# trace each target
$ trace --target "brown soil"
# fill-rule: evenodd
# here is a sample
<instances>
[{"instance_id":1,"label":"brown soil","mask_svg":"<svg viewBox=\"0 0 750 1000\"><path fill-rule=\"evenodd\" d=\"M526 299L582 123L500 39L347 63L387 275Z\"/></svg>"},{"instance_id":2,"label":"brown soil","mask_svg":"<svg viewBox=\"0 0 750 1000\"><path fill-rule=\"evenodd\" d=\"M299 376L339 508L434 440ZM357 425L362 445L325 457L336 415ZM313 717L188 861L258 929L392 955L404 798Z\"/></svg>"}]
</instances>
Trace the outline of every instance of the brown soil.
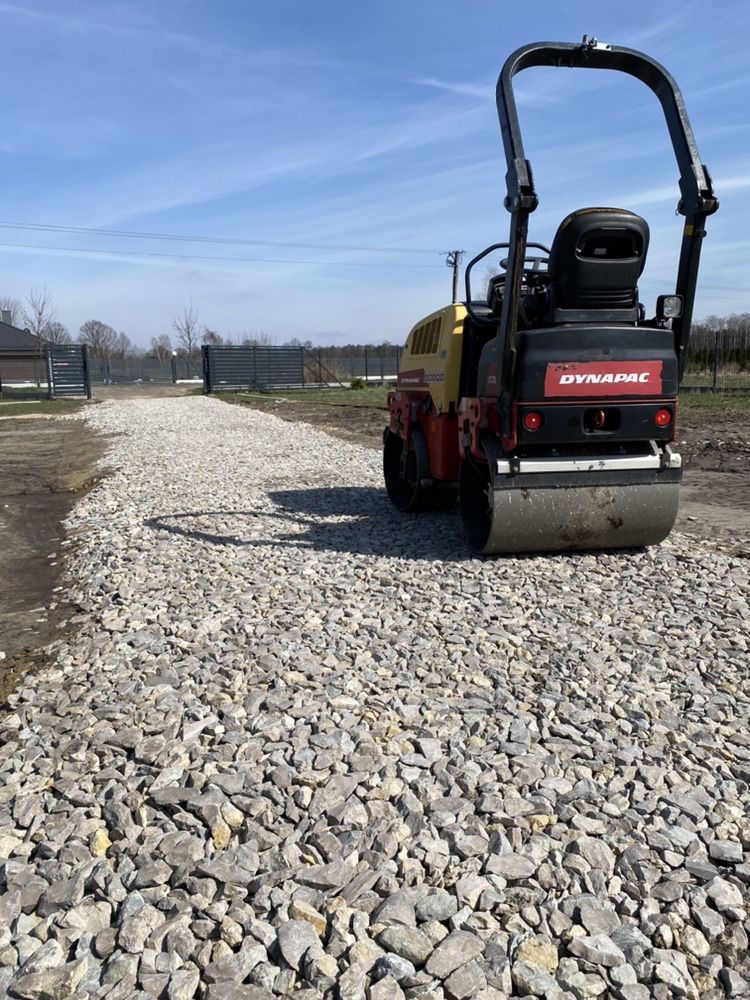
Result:
<instances>
[{"instance_id":1,"label":"brown soil","mask_svg":"<svg viewBox=\"0 0 750 1000\"><path fill-rule=\"evenodd\" d=\"M677 449L683 456L684 476L681 490L680 509L676 529L714 543L719 547L750 557L750 405L743 413L733 412L729 415L718 412L695 414L682 418L678 428Z\"/></svg>"},{"instance_id":2,"label":"brown soil","mask_svg":"<svg viewBox=\"0 0 750 1000\"><path fill-rule=\"evenodd\" d=\"M680 421L676 449L683 456L684 476L676 530L710 542L723 550L750 556L750 405L743 416L711 412ZM266 397L247 397L243 403L293 422L307 422L334 436L380 450L382 446L382 434L386 421L386 410L375 407L344 404L323 405L270 396Z\"/></svg>"},{"instance_id":3,"label":"brown soil","mask_svg":"<svg viewBox=\"0 0 750 1000\"><path fill-rule=\"evenodd\" d=\"M103 444L81 421L31 417L0 419L0 461L3 471L0 489L0 650L6 656L0 663L0 704L22 673L43 659L38 649L55 637L67 611L64 602L56 593L65 553L63 521L80 495L92 486L100 473L94 466L103 451Z\"/></svg>"}]
</instances>

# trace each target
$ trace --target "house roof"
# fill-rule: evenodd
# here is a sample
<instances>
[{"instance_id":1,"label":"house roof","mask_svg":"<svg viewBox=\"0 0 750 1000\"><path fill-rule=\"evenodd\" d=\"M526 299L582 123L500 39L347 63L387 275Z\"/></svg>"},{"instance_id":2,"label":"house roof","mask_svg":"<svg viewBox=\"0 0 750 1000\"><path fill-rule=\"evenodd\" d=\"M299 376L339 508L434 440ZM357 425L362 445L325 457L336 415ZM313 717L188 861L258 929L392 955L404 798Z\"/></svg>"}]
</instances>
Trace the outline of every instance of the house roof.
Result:
<instances>
[{"instance_id":1,"label":"house roof","mask_svg":"<svg viewBox=\"0 0 750 1000\"><path fill-rule=\"evenodd\" d=\"M39 349L39 345L36 337L27 330L23 330L4 322L0 322L0 352L6 352L11 351L15 353L26 351L37 353Z\"/></svg>"}]
</instances>

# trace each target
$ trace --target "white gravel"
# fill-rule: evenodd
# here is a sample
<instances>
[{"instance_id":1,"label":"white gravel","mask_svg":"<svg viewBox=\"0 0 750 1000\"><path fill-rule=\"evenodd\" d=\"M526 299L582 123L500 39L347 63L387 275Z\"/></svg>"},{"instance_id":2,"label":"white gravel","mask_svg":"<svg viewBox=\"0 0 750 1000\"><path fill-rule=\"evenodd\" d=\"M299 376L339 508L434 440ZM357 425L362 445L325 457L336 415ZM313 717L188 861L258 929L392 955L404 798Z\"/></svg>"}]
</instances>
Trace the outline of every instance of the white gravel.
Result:
<instances>
[{"instance_id":1,"label":"white gravel","mask_svg":"<svg viewBox=\"0 0 750 1000\"><path fill-rule=\"evenodd\" d=\"M509 996L657 998L747 996L750 859L750 712L748 564L678 535L648 552L484 560L468 557L454 515L399 515L382 489L379 453L340 442L313 429L201 397L106 402L86 412L92 427L112 437L108 477L73 510L67 582L76 610L71 637L52 646L57 667L24 679L0 724L0 990L19 997L233 997L499 998Z\"/></svg>"}]
</instances>

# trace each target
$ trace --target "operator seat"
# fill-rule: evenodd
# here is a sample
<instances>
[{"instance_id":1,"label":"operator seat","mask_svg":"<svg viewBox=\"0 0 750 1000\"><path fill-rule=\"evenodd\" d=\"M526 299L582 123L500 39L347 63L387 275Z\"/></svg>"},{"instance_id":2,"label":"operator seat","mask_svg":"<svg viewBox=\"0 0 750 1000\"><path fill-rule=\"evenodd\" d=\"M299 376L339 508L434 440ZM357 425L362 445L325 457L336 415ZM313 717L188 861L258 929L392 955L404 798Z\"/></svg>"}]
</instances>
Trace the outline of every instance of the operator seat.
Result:
<instances>
[{"instance_id":1,"label":"operator seat","mask_svg":"<svg viewBox=\"0 0 750 1000\"><path fill-rule=\"evenodd\" d=\"M649 239L649 227L644 219L627 210L608 208L585 208L572 213L563 220L553 240L548 265L548 274L553 311L638 310L637 283L644 268Z\"/></svg>"}]
</instances>

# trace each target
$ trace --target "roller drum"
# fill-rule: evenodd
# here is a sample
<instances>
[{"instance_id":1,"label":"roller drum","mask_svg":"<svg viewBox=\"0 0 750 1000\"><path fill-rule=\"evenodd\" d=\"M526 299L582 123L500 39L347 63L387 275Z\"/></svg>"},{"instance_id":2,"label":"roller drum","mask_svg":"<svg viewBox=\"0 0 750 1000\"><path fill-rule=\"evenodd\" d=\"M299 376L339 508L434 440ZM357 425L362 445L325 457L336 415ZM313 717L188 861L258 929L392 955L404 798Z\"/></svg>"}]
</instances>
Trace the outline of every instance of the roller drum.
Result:
<instances>
[{"instance_id":1,"label":"roller drum","mask_svg":"<svg viewBox=\"0 0 750 1000\"><path fill-rule=\"evenodd\" d=\"M484 555L549 551L637 548L657 544L666 538L675 523L679 501L679 486L678 482L523 489L494 487L482 479L480 470L462 469L461 486L461 513L468 542L474 551Z\"/></svg>"}]
</instances>

